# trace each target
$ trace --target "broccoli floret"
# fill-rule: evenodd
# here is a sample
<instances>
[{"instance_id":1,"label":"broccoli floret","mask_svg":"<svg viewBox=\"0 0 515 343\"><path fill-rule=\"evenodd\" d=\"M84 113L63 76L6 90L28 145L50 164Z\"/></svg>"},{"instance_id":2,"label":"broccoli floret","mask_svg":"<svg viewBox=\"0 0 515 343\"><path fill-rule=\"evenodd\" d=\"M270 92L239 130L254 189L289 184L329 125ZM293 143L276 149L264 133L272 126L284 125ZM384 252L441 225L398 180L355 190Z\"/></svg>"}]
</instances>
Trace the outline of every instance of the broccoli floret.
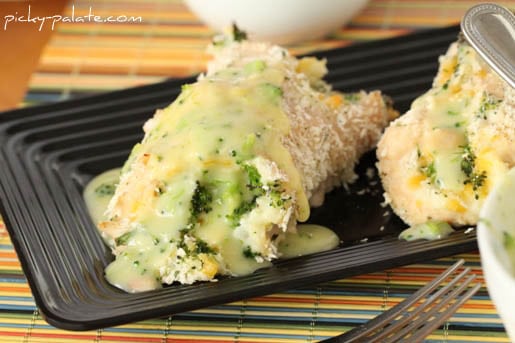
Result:
<instances>
[{"instance_id":1,"label":"broccoli floret","mask_svg":"<svg viewBox=\"0 0 515 343\"><path fill-rule=\"evenodd\" d=\"M204 241L197 238L196 243L196 253L200 254L201 253L210 254L214 253L214 250Z\"/></svg>"},{"instance_id":2,"label":"broccoli floret","mask_svg":"<svg viewBox=\"0 0 515 343\"><path fill-rule=\"evenodd\" d=\"M115 239L115 242L117 246L123 245L127 245L127 244L131 237L133 233L133 231L128 231L130 232L127 232Z\"/></svg>"},{"instance_id":3,"label":"broccoli floret","mask_svg":"<svg viewBox=\"0 0 515 343\"><path fill-rule=\"evenodd\" d=\"M433 160L432 162L424 166L421 166L420 169L421 173L427 177L433 185L434 184L435 184L437 179L437 175L435 165Z\"/></svg>"},{"instance_id":4,"label":"broccoli floret","mask_svg":"<svg viewBox=\"0 0 515 343\"><path fill-rule=\"evenodd\" d=\"M212 209L210 205L213 199L212 195L206 187L201 185L197 181L197 185L191 200L191 207L190 211L191 217L191 222L195 222L201 213L208 213Z\"/></svg>"},{"instance_id":5,"label":"broccoli floret","mask_svg":"<svg viewBox=\"0 0 515 343\"><path fill-rule=\"evenodd\" d=\"M239 223L242 216L251 211L256 207L257 198L263 195L265 191L261 182L261 176L259 172L255 166L248 164L241 164L243 170L246 174L247 181L246 186L249 191L246 198L251 200L243 200L238 207L234 209L232 214L226 216L231 222L234 227L238 226Z\"/></svg>"},{"instance_id":6,"label":"broccoli floret","mask_svg":"<svg viewBox=\"0 0 515 343\"><path fill-rule=\"evenodd\" d=\"M243 167L246 173L247 173L248 181L247 187L252 190L255 189L261 189L263 185L262 186L261 180L261 176L259 172L255 166L247 164L244 164Z\"/></svg>"},{"instance_id":7,"label":"broccoli floret","mask_svg":"<svg viewBox=\"0 0 515 343\"><path fill-rule=\"evenodd\" d=\"M248 245L243 251L243 255L247 258L253 258L261 256L261 254L253 251L251 249Z\"/></svg>"},{"instance_id":8,"label":"broccoli floret","mask_svg":"<svg viewBox=\"0 0 515 343\"><path fill-rule=\"evenodd\" d=\"M283 207L287 201L291 200L291 197L289 197L283 198L283 194L282 190L276 189L272 189L269 194L270 194L271 200L270 206L277 207Z\"/></svg>"},{"instance_id":9,"label":"broccoli floret","mask_svg":"<svg viewBox=\"0 0 515 343\"><path fill-rule=\"evenodd\" d=\"M234 23L233 22L232 28L233 40L237 42L240 42L244 40L247 40L247 33L244 31L240 30L236 24Z\"/></svg>"},{"instance_id":10,"label":"broccoli floret","mask_svg":"<svg viewBox=\"0 0 515 343\"><path fill-rule=\"evenodd\" d=\"M260 85L258 89L260 92L261 96L262 96L269 101L274 104L279 104L279 102L283 95L283 91L280 87L273 84L267 82Z\"/></svg>"},{"instance_id":11,"label":"broccoli floret","mask_svg":"<svg viewBox=\"0 0 515 343\"><path fill-rule=\"evenodd\" d=\"M257 197L254 197L252 200L248 201L243 201L238 207L234 209L233 213L229 215L227 215L227 217L231 222L234 227L238 226L239 223L242 216L247 213L251 211L256 207L256 203Z\"/></svg>"},{"instance_id":12,"label":"broccoli floret","mask_svg":"<svg viewBox=\"0 0 515 343\"><path fill-rule=\"evenodd\" d=\"M462 159L460 165L461 169L466 176L469 177L471 176L474 170L475 161L476 157L471 148L470 145L467 145L462 147L463 148Z\"/></svg>"},{"instance_id":13,"label":"broccoli floret","mask_svg":"<svg viewBox=\"0 0 515 343\"><path fill-rule=\"evenodd\" d=\"M463 173L465 174L466 178L463 183L466 184L471 184L473 189L475 193L475 198L478 200L479 196L477 192L484 184L487 177L486 171L478 172L475 169L475 163L476 157L469 144L465 146L463 146L462 160L460 166Z\"/></svg>"},{"instance_id":14,"label":"broccoli floret","mask_svg":"<svg viewBox=\"0 0 515 343\"><path fill-rule=\"evenodd\" d=\"M477 199L479 198L479 194L477 194L477 192L484 184L487 177L486 172L487 171L483 171L480 173L472 173L471 176L464 181L464 184L471 184L474 191L475 193L476 191L475 198Z\"/></svg>"},{"instance_id":15,"label":"broccoli floret","mask_svg":"<svg viewBox=\"0 0 515 343\"><path fill-rule=\"evenodd\" d=\"M344 93L344 98L347 102L351 103L355 103L359 101L361 97L361 94L359 93L346 93L345 95Z\"/></svg>"},{"instance_id":16,"label":"broccoli floret","mask_svg":"<svg viewBox=\"0 0 515 343\"><path fill-rule=\"evenodd\" d=\"M114 194L116 187L114 184L108 183L103 183L96 188L95 189L95 193L98 195L102 197L107 196L111 196Z\"/></svg>"},{"instance_id":17,"label":"broccoli floret","mask_svg":"<svg viewBox=\"0 0 515 343\"><path fill-rule=\"evenodd\" d=\"M502 101L501 99L497 99L492 96L488 94L484 93L482 98L480 107L478 111L478 115L480 118L487 119L487 112L493 111L493 110L497 109L500 104Z\"/></svg>"}]
</instances>

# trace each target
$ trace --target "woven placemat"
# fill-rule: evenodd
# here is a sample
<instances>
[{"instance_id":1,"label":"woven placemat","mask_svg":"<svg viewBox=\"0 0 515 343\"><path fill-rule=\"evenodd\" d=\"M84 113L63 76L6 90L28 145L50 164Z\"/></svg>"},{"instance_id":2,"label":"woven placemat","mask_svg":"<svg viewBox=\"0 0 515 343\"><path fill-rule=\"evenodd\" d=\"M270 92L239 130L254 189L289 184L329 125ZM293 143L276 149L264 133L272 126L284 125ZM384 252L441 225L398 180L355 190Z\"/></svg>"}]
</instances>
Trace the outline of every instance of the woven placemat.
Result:
<instances>
[{"instance_id":1,"label":"woven placemat","mask_svg":"<svg viewBox=\"0 0 515 343\"><path fill-rule=\"evenodd\" d=\"M373 317L402 300L460 258L464 258L483 282L478 252L476 252L332 282L320 285L212 307L159 319L151 320L96 331L73 332L57 329L47 324L41 317L36 307L3 223L0 220L0 342L297 342L314 342L343 332ZM148 1L141 0L71 1L64 15L85 15L91 7L98 16L119 15L142 17L142 23L60 23L42 54L38 68L30 80L30 89L22 106L27 106L63 100L78 96L157 82L165 78L192 75L203 70L207 57L203 50L214 34L189 12L180 0L167 0ZM372 0L366 9L347 26L321 40L290 46L291 51L298 54L344 46L351 44L402 35L416 30L457 24L466 9L479 1L404 1ZM445 326L428 337L427 342L510 342L484 287L480 292L464 305L448 322ZM515 1L502 1L503 5L515 7Z\"/></svg>"}]
</instances>

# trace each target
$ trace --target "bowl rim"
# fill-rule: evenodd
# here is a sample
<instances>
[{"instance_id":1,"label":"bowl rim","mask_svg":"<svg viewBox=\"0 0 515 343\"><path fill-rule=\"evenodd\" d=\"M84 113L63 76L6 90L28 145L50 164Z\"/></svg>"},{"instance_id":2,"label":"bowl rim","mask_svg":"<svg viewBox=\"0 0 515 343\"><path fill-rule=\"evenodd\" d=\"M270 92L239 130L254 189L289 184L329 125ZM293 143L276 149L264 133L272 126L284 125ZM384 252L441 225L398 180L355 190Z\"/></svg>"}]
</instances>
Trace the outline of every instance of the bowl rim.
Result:
<instances>
[{"instance_id":1,"label":"bowl rim","mask_svg":"<svg viewBox=\"0 0 515 343\"><path fill-rule=\"evenodd\" d=\"M496 210L500 192L510 192L510 188L515 186L506 187L506 182L515 182L515 168L512 168L494 188L489 194L482 207L480 213L480 219L477 226L477 237L482 269L488 291L493 302L509 336L515 341L515 314L513 314L513 306L515 303L515 297L511 302L504 297L506 293L510 293L510 290L515 289L515 273L510 270L509 266L501 261L502 255L502 251L500 255L498 249L504 249L502 244L496 236L501 229L493 226L489 220L492 216L492 211Z\"/></svg>"}]
</instances>

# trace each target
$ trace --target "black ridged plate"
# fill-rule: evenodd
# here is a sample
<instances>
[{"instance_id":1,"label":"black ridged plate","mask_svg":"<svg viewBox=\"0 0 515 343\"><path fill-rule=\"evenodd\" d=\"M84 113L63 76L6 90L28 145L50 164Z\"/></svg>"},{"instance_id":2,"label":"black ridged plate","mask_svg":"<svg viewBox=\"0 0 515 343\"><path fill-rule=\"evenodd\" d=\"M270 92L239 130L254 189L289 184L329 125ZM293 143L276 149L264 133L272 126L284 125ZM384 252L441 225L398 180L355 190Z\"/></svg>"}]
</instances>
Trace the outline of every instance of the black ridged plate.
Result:
<instances>
[{"instance_id":1,"label":"black ridged plate","mask_svg":"<svg viewBox=\"0 0 515 343\"><path fill-rule=\"evenodd\" d=\"M177 80L39 107L28 108L0 114L0 187L1 211L31 288L37 305L48 322L57 327L74 330L87 330L176 313L307 285L460 253L477 248L475 234L460 231L443 240L406 242L397 240L396 236L405 226L389 209L381 206L382 192L376 176L369 180L365 172L375 164L373 153L364 157L359 167L360 180L347 191L339 189L329 194L323 207L313 211L310 222L328 225L339 234L344 243L337 249L309 256L276 262L273 266L244 277L224 278L215 283L199 283L189 286L172 286L146 293L127 294L109 285L104 278L103 269L112 259L109 249L104 245L89 217L81 195L84 187L92 177L108 169L121 166L133 145L142 138L142 124L156 109L168 105L178 94L182 84L194 79ZM405 111L413 99L428 89L437 69L438 58L457 37L458 27L450 27L383 41L378 41L315 54L327 59L330 72L327 80L340 90L347 91L380 89L394 99L397 109Z\"/></svg>"}]
</instances>

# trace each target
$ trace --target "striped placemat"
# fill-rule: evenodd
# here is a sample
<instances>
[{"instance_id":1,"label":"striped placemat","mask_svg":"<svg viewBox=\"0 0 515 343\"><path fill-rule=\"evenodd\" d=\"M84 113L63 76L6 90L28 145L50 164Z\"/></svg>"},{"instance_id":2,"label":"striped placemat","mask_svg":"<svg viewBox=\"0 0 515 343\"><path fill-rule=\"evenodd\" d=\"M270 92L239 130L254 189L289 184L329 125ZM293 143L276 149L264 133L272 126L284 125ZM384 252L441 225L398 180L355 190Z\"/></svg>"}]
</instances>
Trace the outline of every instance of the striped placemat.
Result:
<instances>
[{"instance_id":1,"label":"striped placemat","mask_svg":"<svg viewBox=\"0 0 515 343\"><path fill-rule=\"evenodd\" d=\"M482 281L479 256L476 252L332 282L310 287L212 307L159 319L149 320L101 330L82 332L73 332L56 329L42 319L36 307L3 223L0 219L0 342L258 342L313 342L341 333L375 316L408 296L460 258L464 258ZM179 0L78 0L70 2L64 15L86 15L91 7L98 16L119 15L142 17L142 23L60 23L43 53L37 70L31 78L29 91L22 106L27 106L68 99L76 96L153 83L169 77L181 77L198 73L203 70L207 57L203 51L214 32L200 23ZM445 26L458 23L466 9L479 1L430 1L372 0L367 8L346 27L321 40L290 46L291 51L298 54L344 46L350 44L402 35L420 29ZM484 287L459 310L444 327L428 337L427 342L510 342ZM515 1L500 1L503 5L515 7Z\"/></svg>"}]
</instances>

